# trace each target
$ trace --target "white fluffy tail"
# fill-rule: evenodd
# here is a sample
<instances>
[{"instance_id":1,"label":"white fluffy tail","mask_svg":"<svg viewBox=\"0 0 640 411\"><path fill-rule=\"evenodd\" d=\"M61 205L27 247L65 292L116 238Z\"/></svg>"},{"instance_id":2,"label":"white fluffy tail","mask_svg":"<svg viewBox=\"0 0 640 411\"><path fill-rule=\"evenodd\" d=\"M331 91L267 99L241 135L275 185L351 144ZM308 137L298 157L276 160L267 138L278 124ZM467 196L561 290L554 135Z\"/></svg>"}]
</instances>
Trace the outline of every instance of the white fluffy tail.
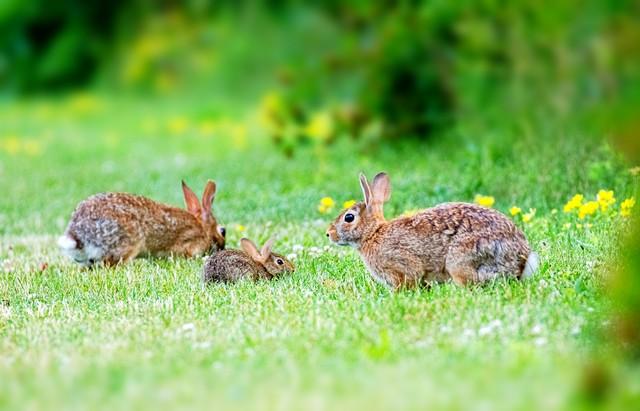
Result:
<instances>
[{"instance_id":1,"label":"white fluffy tail","mask_svg":"<svg viewBox=\"0 0 640 411\"><path fill-rule=\"evenodd\" d=\"M76 240L67 234L63 235L63 236L59 237L57 243L61 250L65 251L63 252L68 252L77 248L78 245Z\"/></svg>"},{"instance_id":2,"label":"white fluffy tail","mask_svg":"<svg viewBox=\"0 0 640 411\"><path fill-rule=\"evenodd\" d=\"M525 267L522 274L523 279L531 277L538 269L540 264L540 259L537 253L532 251L529 255L525 264Z\"/></svg>"}]
</instances>

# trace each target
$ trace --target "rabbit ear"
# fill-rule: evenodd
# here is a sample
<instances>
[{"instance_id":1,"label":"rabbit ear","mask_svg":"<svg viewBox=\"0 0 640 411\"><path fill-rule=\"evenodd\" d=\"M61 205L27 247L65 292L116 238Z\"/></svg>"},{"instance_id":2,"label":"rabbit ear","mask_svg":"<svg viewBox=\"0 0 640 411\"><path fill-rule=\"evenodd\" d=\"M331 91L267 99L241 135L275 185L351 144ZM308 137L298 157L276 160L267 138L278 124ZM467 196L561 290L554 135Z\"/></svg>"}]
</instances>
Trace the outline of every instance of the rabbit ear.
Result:
<instances>
[{"instance_id":1,"label":"rabbit ear","mask_svg":"<svg viewBox=\"0 0 640 411\"><path fill-rule=\"evenodd\" d=\"M388 176L385 172L380 172L374 177L371 190L372 192L372 198L371 209L374 213L383 214L383 204L389 200L391 192L390 181Z\"/></svg>"},{"instance_id":2,"label":"rabbit ear","mask_svg":"<svg viewBox=\"0 0 640 411\"><path fill-rule=\"evenodd\" d=\"M241 238L240 243L242 250L246 252L251 258L252 260L260 262L262 261L262 257L255 244L250 240L246 238Z\"/></svg>"},{"instance_id":3,"label":"rabbit ear","mask_svg":"<svg viewBox=\"0 0 640 411\"><path fill-rule=\"evenodd\" d=\"M359 177L360 183L364 198L366 207L367 206L369 206L371 202L371 190L368 182L367 181L366 176L362 173L360 173Z\"/></svg>"},{"instance_id":4,"label":"rabbit ear","mask_svg":"<svg viewBox=\"0 0 640 411\"><path fill-rule=\"evenodd\" d=\"M215 197L216 191L216 184L213 180L208 180L203 192L202 201L202 210L208 213L211 209L212 204Z\"/></svg>"},{"instance_id":5,"label":"rabbit ear","mask_svg":"<svg viewBox=\"0 0 640 411\"><path fill-rule=\"evenodd\" d=\"M271 250L274 240L271 238L264 244L262 248L260 253L264 261L268 259L271 254Z\"/></svg>"},{"instance_id":6,"label":"rabbit ear","mask_svg":"<svg viewBox=\"0 0 640 411\"><path fill-rule=\"evenodd\" d=\"M198 215L201 209L201 205L199 200L195 193L188 187L186 183L182 179L182 188L186 206L188 211L194 215Z\"/></svg>"},{"instance_id":7,"label":"rabbit ear","mask_svg":"<svg viewBox=\"0 0 640 411\"><path fill-rule=\"evenodd\" d=\"M380 172L374 177L372 185L372 193L374 201L378 201L383 203L389 200L391 192L390 180L386 172Z\"/></svg>"}]
</instances>

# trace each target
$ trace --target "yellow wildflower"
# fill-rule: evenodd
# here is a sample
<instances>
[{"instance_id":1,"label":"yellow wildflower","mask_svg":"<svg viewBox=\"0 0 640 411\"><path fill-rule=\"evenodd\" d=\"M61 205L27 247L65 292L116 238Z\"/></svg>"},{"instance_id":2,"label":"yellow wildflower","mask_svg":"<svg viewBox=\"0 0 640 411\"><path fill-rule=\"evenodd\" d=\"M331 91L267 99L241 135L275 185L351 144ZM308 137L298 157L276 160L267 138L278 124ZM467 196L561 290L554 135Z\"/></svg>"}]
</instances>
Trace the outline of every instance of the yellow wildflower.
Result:
<instances>
[{"instance_id":1,"label":"yellow wildflower","mask_svg":"<svg viewBox=\"0 0 640 411\"><path fill-rule=\"evenodd\" d=\"M522 220L524 223L528 223L534 218L536 213L536 209L534 208L530 208L528 212L522 215Z\"/></svg>"},{"instance_id":2,"label":"yellow wildflower","mask_svg":"<svg viewBox=\"0 0 640 411\"><path fill-rule=\"evenodd\" d=\"M521 213L522 212L521 208L520 208L516 206L512 206L509 211L512 216L515 216Z\"/></svg>"},{"instance_id":3,"label":"yellow wildflower","mask_svg":"<svg viewBox=\"0 0 640 411\"><path fill-rule=\"evenodd\" d=\"M319 140L326 140L330 138L333 132L333 121L329 113L324 112L320 112L313 115L308 123L305 128L306 134L312 138Z\"/></svg>"},{"instance_id":4,"label":"yellow wildflower","mask_svg":"<svg viewBox=\"0 0 640 411\"><path fill-rule=\"evenodd\" d=\"M239 232L244 232L246 229L246 227L240 224L236 224L235 229Z\"/></svg>"},{"instance_id":5,"label":"yellow wildflower","mask_svg":"<svg viewBox=\"0 0 640 411\"><path fill-rule=\"evenodd\" d=\"M21 147L21 143L18 137L14 136L9 136L2 141L2 144L3 148L8 154L13 155L17 154L20 151Z\"/></svg>"},{"instance_id":6,"label":"yellow wildflower","mask_svg":"<svg viewBox=\"0 0 640 411\"><path fill-rule=\"evenodd\" d=\"M491 208L494 204L495 202L495 198L491 196L486 196L479 194L477 194L474 199L474 202L479 205Z\"/></svg>"},{"instance_id":7,"label":"yellow wildflower","mask_svg":"<svg viewBox=\"0 0 640 411\"><path fill-rule=\"evenodd\" d=\"M323 197L320 201L319 205L317 207L318 211L323 214L327 213L331 211L335 205L335 201L330 197Z\"/></svg>"},{"instance_id":8,"label":"yellow wildflower","mask_svg":"<svg viewBox=\"0 0 640 411\"><path fill-rule=\"evenodd\" d=\"M636 198L633 197L626 199L620 204L620 215L624 217L628 217L631 215L631 211L635 205L635 199Z\"/></svg>"},{"instance_id":9,"label":"yellow wildflower","mask_svg":"<svg viewBox=\"0 0 640 411\"><path fill-rule=\"evenodd\" d=\"M183 134L188 128L188 121L186 117L180 116L176 116L171 118L170 118L167 124L167 128L172 134L177 135Z\"/></svg>"},{"instance_id":10,"label":"yellow wildflower","mask_svg":"<svg viewBox=\"0 0 640 411\"><path fill-rule=\"evenodd\" d=\"M349 201L345 201L342 206L344 210L345 209L349 208L356 204L356 201L354 200L347 200Z\"/></svg>"},{"instance_id":11,"label":"yellow wildflower","mask_svg":"<svg viewBox=\"0 0 640 411\"><path fill-rule=\"evenodd\" d=\"M612 205L616 202L616 200L614 196L614 192L610 190L611 191L604 190L600 190L597 195L597 200L600 205L600 207L603 212L605 211Z\"/></svg>"},{"instance_id":12,"label":"yellow wildflower","mask_svg":"<svg viewBox=\"0 0 640 411\"><path fill-rule=\"evenodd\" d=\"M571 198L565 205L563 209L564 212L567 213L571 212L572 210L580 208L582 206L582 202L584 198L585 197L581 194L577 194Z\"/></svg>"},{"instance_id":13,"label":"yellow wildflower","mask_svg":"<svg viewBox=\"0 0 640 411\"><path fill-rule=\"evenodd\" d=\"M335 201L330 197L324 197L320 200L320 204L324 206L329 208L334 206L335 205Z\"/></svg>"},{"instance_id":14,"label":"yellow wildflower","mask_svg":"<svg viewBox=\"0 0 640 411\"><path fill-rule=\"evenodd\" d=\"M596 201L590 201L586 203L582 205L581 205L578 211L578 215L579 219L584 219L586 216L595 214L599 208L600 204Z\"/></svg>"}]
</instances>

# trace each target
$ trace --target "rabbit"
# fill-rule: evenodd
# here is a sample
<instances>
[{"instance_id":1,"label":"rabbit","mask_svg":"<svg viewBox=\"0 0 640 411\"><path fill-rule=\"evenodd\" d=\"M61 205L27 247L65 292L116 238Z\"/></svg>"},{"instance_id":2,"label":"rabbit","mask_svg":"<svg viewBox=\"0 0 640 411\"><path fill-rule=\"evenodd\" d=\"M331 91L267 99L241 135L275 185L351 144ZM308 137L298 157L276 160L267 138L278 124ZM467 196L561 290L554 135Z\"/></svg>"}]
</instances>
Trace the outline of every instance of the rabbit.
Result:
<instances>
[{"instance_id":1,"label":"rabbit","mask_svg":"<svg viewBox=\"0 0 640 411\"><path fill-rule=\"evenodd\" d=\"M141 196L125 193L103 193L94 195L79 203L72 215L71 220L63 236L59 238L58 244L63 253L82 265L89 266L100 263L110 266L126 262L141 255L163 256L170 255L190 257L225 248L225 228L219 225L211 210L216 191L216 183L209 180L204 189L202 202L183 180L182 188L187 210L163 204Z\"/></svg>"},{"instance_id":2,"label":"rabbit","mask_svg":"<svg viewBox=\"0 0 640 411\"><path fill-rule=\"evenodd\" d=\"M477 284L502 276L508 276L520 279L531 276L539 267L539 257L530 247L522 231L509 219L498 211L477 205L465 203L444 203L407 217L399 217L390 221L385 220L383 213L383 204L389 200L391 192L390 180L386 172L377 173L370 186L364 174L360 173L360 184L365 200L342 211L325 233L333 243L344 246L348 245L357 249L370 273L376 280L394 289L441 282L451 279L459 285Z\"/></svg>"},{"instance_id":3,"label":"rabbit","mask_svg":"<svg viewBox=\"0 0 640 411\"><path fill-rule=\"evenodd\" d=\"M234 282L243 279L249 279L253 280L264 279L271 279L286 273L290 273L294 272L294 265L283 256L272 252L271 249L273 243L272 239L268 240L259 252L253 241L243 237L240 242L241 250L228 249L209 256L206 260L203 269L203 274L202 278L205 283L219 282Z\"/></svg>"}]
</instances>

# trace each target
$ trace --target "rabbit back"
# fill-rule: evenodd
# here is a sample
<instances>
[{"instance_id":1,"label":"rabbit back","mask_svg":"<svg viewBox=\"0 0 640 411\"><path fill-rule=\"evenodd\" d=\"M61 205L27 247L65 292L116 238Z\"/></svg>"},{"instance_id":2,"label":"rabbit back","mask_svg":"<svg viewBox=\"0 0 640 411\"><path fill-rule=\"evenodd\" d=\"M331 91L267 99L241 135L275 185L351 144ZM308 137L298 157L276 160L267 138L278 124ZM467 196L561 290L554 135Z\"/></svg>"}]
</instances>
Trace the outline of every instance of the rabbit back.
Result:
<instances>
[{"instance_id":1,"label":"rabbit back","mask_svg":"<svg viewBox=\"0 0 640 411\"><path fill-rule=\"evenodd\" d=\"M434 281L443 281L452 277L456 282L482 281L502 273L520 276L531 251L524 235L511 220L497 211L472 204L462 203L445 203L408 217L401 217L380 226L376 233L364 242L361 249L366 264L378 280L392 286L397 286L404 283L418 283ZM457 281L463 277L465 281Z\"/></svg>"},{"instance_id":2,"label":"rabbit back","mask_svg":"<svg viewBox=\"0 0 640 411\"><path fill-rule=\"evenodd\" d=\"M255 280L268 277L268 274L264 267L257 263L244 251L231 249L226 249L217 252L206 259L203 269L202 279L205 283L220 282L234 282L243 279L250 279Z\"/></svg>"},{"instance_id":3,"label":"rabbit back","mask_svg":"<svg viewBox=\"0 0 640 411\"><path fill-rule=\"evenodd\" d=\"M64 252L80 263L89 265L102 261L112 264L134 258L140 254L160 255L174 253L183 254L190 250L185 248L201 242L206 243L202 229L195 218L186 211L159 203L145 197L124 193L102 193L90 197L79 204L73 214L64 236L58 242Z\"/></svg>"}]
</instances>

